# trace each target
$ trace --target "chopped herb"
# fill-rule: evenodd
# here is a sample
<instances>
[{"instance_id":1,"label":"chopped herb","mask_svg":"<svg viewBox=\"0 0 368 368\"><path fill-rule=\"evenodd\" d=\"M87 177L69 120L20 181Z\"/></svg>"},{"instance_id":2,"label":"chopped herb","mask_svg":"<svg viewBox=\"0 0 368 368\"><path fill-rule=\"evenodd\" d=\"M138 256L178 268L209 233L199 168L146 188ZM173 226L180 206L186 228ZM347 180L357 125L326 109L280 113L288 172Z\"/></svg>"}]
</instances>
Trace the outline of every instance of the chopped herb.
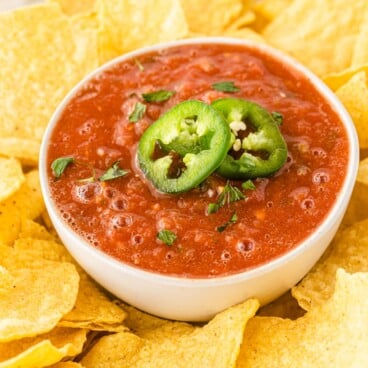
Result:
<instances>
[{"instance_id":1,"label":"chopped herb","mask_svg":"<svg viewBox=\"0 0 368 368\"><path fill-rule=\"evenodd\" d=\"M238 201L242 199L245 199L245 195L236 187L232 186L229 182L227 182L216 203L210 203L208 206L207 210L208 214L216 213L219 209L227 204L228 205L233 202Z\"/></svg>"},{"instance_id":2,"label":"chopped herb","mask_svg":"<svg viewBox=\"0 0 368 368\"><path fill-rule=\"evenodd\" d=\"M160 230L157 234L157 238L164 243L169 246L170 246L173 244L177 237L176 234L169 230L163 229L164 230Z\"/></svg>"},{"instance_id":3,"label":"chopped herb","mask_svg":"<svg viewBox=\"0 0 368 368\"><path fill-rule=\"evenodd\" d=\"M129 118L129 122L135 123L136 122L140 120L143 116L146 110L146 105L139 102L138 101L135 105L133 112L130 114Z\"/></svg>"},{"instance_id":4,"label":"chopped herb","mask_svg":"<svg viewBox=\"0 0 368 368\"><path fill-rule=\"evenodd\" d=\"M162 102L167 100L176 93L175 92L175 91L160 90L158 91L147 93L143 93L142 95L143 99L147 102Z\"/></svg>"},{"instance_id":5,"label":"chopped herb","mask_svg":"<svg viewBox=\"0 0 368 368\"><path fill-rule=\"evenodd\" d=\"M114 179L120 177L124 176L129 172L125 170L120 168L119 165L119 161L114 162L111 167L107 169L105 173L98 179L101 181L106 181Z\"/></svg>"},{"instance_id":6,"label":"chopped herb","mask_svg":"<svg viewBox=\"0 0 368 368\"><path fill-rule=\"evenodd\" d=\"M256 187L252 181L252 179L251 181L250 179L242 183L242 189L247 190L252 190L256 189Z\"/></svg>"},{"instance_id":7,"label":"chopped herb","mask_svg":"<svg viewBox=\"0 0 368 368\"><path fill-rule=\"evenodd\" d=\"M52 170L55 177L58 178L62 175L67 166L75 161L73 157L61 157L54 160L51 165Z\"/></svg>"},{"instance_id":8,"label":"chopped herb","mask_svg":"<svg viewBox=\"0 0 368 368\"><path fill-rule=\"evenodd\" d=\"M217 203L210 203L208 206L207 210L208 214L210 214L214 213L218 211L219 207Z\"/></svg>"},{"instance_id":9,"label":"chopped herb","mask_svg":"<svg viewBox=\"0 0 368 368\"><path fill-rule=\"evenodd\" d=\"M280 113L275 111L271 113L272 116L274 120L278 125L282 125L283 121L283 115Z\"/></svg>"},{"instance_id":10,"label":"chopped herb","mask_svg":"<svg viewBox=\"0 0 368 368\"><path fill-rule=\"evenodd\" d=\"M229 221L222 225L217 227L216 230L219 232L223 232L228 226L237 222L238 218L236 213L234 212L231 217Z\"/></svg>"},{"instance_id":11,"label":"chopped herb","mask_svg":"<svg viewBox=\"0 0 368 368\"><path fill-rule=\"evenodd\" d=\"M212 84L212 88L218 91L232 93L237 92L241 89L233 84L235 83L231 81L225 81L223 82L219 82Z\"/></svg>"},{"instance_id":12,"label":"chopped herb","mask_svg":"<svg viewBox=\"0 0 368 368\"><path fill-rule=\"evenodd\" d=\"M144 71L144 67L138 59L134 59L135 63L136 64L138 68L141 72Z\"/></svg>"}]
</instances>

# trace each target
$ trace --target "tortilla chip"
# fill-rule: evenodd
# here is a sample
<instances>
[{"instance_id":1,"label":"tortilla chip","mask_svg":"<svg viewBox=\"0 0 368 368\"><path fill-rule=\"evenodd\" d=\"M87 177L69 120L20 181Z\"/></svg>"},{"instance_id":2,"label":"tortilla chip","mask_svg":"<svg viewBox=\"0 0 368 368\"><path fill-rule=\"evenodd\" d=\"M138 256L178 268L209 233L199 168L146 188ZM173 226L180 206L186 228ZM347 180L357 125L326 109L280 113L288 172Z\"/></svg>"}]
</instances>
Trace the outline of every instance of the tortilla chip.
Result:
<instances>
[{"instance_id":1,"label":"tortilla chip","mask_svg":"<svg viewBox=\"0 0 368 368\"><path fill-rule=\"evenodd\" d=\"M8 271L6 276L3 271L0 277L6 277L6 284L9 285L9 276L12 281L10 286L2 289L0 301L0 342L6 342L47 332L54 328L61 318L72 309L77 296L79 281L79 276L73 264L47 261L38 261L37 264L22 263L22 254L10 247L0 246L0 265Z\"/></svg>"},{"instance_id":2,"label":"tortilla chip","mask_svg":"<svg viewBox=\"0 0 368 368\"><path fill-rule=\"evenodd\" d=\"M351 226L339 233L330 246L327 251L320 260L300 283L292 289L293 296L297 299L300 306L306 310L310 310L316 306L324 303L333 293L335 282L335 276L337 269L342 268L349 272L368 272L368 219Z\"/></svg>"},{"instance_id":3,"label":"tortilla chip","mask_svg":"<svg viewBox=\"0 0 368 368\"><path fill-rule=\"evenodd\" d=\"M95 4L95 0L77 0L79 1L71 0L48 0L49 3L55 3L59 4L63 12L68 15L72 15L80 13L85 13L92 12L94 9Z\"/></svg>"},{"instance_id":4,"label":"tortilla chip","mask_svg":"<svg viewBox=\"0 0 368 368\"><path fill-rule=\"evenodd\" d=\"M9 197L17 191L23 183L24 183L25 179L20 162L14 158L6 158L0 157L0 202Z\"/></svg>"},{"instance_id":5,"label":"tortilla chip","mask_svg":"<svg viewBox=\"0 0 368 368\"><path fill-rule=\"evenodd\" d=\"M38 172L37 170L29 171L25 176L25 182L21 185L20 189L8 198L0 203L0 244L11 245L18 236L21 229L22 219L26 218L30 219L34 219L41 215L45 208L40 188Z\"/></svg>"},{"instance_id":6,"label":"tortilla chip","mask_svg":"<svg viewBox=\"0 0 368 368\"><path fill-rule=\"evenodd\" d=\"M60 362L53 365L48 368L83 368L83 366L79 363L71 361L67 361L65 362Z\"/></svg>"},{"instance_id":7,"label":"tortilla chip","mask_svg":"<svg viewBox=\"0 0 368 368\"><path fill-rule=\"evenodd\" d=\"M40 141L33 139L20 138L14 137L2 137L1 135L3 134L0 130L0 154L5 156L18 158L22 163L23 165L32 166L36 166L38 162L39 151Z\"/></svg>"},{"instance_id":8,"label":"tortilla chip","mask_svg":"<svg viewBox=\"0 0 368 368\"><path fill-rule=\"evenodd\" d=\"M125 324L130 330L132 332L141 338L155 340L156 342L161 339L165 340L170 333L172 339L175 336L179 336L178 337L191 334L193 331L193 326L188 323L176 321L170 321L153 316L143 312L133 307L127 305L124 308L128 314Z\"/></svg>"},{"instance_id":9,"label":"tortilla chip","mask_svg":"<svg viewBox=\"0 0 368 368\"><path fill-rule=\"evenodd\" d=\"M97 18L100 25L99 32L99 44L100 62L102 63L126 52L144 46L151 45L156 43L178 39L185 36L188 30L186 20L181 6L179 0L146 0L134 1L124 0L120 1L106 0L96 0Z\"/></svg>"},{"instance_id":10,"label":"tortilla chip","mask_svg":"<svg viewBox=\"0 0 368 368\"><path fill-rule=\"evenodd\" d=\"M237 368L260 367L274 368L293 367L368 367L368 331L366 327L368 323L368 310L366 303L368 296L368 273L358 273L350 275L341 270L337 274L336 290L330 299L321 305L315 307L303 317L294 321L273 317L255 317L248 322L245 332L243 342L237 364Z\"/></svg>"},{"instance_id":11,"label":"tortilla chip","mask_svg":"<svg viewBox=\"0 0 368 368\"><path fill-rule=\"evenodd\" d=\"M21 222L21 226L20 231L18 235L19 238L30 238L34 239L47 240L56 241L57 239L54 234L50 233L46 228L37 222L34 221L27 218L23 218Z\"/></svg>"},{"instance_id":12,"label":"tortilla chip","mask_svg":"<svg viewBox=\"0 0 368 368\"><path fill-rule=\"evenodd\" d=\"M127 317L125 321L125 325L133 332L139 336L144 336L145 331L150 331L155 330L168 323L173 323L173 322L151 315L141 311L129 305L125 304L121 302L122 307L127 313ZM187 323L182 323L187 326L191 326Z\"/></svg>"},{"instance_id":13,"label":"tortilla chip","mask_svg":"<svg viewBox=\"0 0 368 368\"><path fill-rule=\"evenodd\" d=\"M222 34L225 36L238 38L245 39L257 42L258 43L264 43L266 42L262 36L258 33L254 31L250 28L242 28L238 29L228 29Z\"/></svg>"},{"instance_id":14,"label":"tortilla chip","mask_svg":"<svg viewBox=\"0 0 368 368\"><path fill-rule=\"evenodd\" d=\"M358 134L359 142L361 148L368 148L368 103L367 105L368 97L368 84L367 75L363 70L353 76L348 82L339 88L336 92L337 97L340 99L352 117L354 123Z\"/></svg>"},{"instance_id":15,"label":"tortilla chip","mask_svg":"<svg viewBox=\"0 0 368 368\"><path fill-rule=\"evenodd\" d=\"M252 9L243 5L243 8L239 15L228 24L227 24L223 30L218 30L220 36L222 35L221 32L225 34L230 31L234 31L243 29L243 28L248 26L256 20L256 15ZM215 31L214 35L217 32Z\"/></svg>"},{"instance_id":16,"label":"tortilla chip","mask_svg":"<svg viewBox=\"0 0 368 368\"><path fill-rule=\"evenodd\" d=\"M109 298L101 288L77 265L63 245L55 241L27 238L21 238L14 241L14 249L19 252L22 262L26 262L27 259L32 261L34 265L45 260L57 262L69 262L74 263L78 271L80 278L78 294L72 310L65 314L57 326L64 327L83 328L100 331L101 330L113 332L126 330L126 327L122 324L126 316L125 312Z\"/></svg>"},{"instance_id":17,"label":"tortilla chip","mask_svg":"<svg viewBox=\"0 0 368 368\"><path fill-rule=\"evenodd\" d=\"M368 63L368 52L367 48L368 42L368 11L366 11L364 15L364 19L360 27L360 31L358 36L354 47L352 61L350 66L357 67Z\"/></svg>"},{"instance_id":18,"label":"tortilla chip","mask_svg":"<svg viewBox=\"0 0 368 368\"><path fill-rule=\"evenodd\" d=\"M25 175L25 182L16 193L10 197L6 200L0 203L0 209L11 208L15 208L20 212L21 216L30 219L35 219L41 215L45 208L41 191L39 180L39 175L38 170L32 170Z\"/></svg>"},{"instance_id":19,"label":"tortilla chip","mask_svg":"<svg viewBox=\"0 0 368 368\"><path fill-rule=\"evenodd\" d=\"M245 326L247 322L255 313L260 304L255 300L251 300L229 309L217 315L213 320L203 327L195 327L188 324L184 334L181 333L182 325L179 334L176 329L177 324L165 324L161 327L165 332L160 331L160 326L148 338L142 338L130 333L125 332L102 337L86 355L81 362L86 368L100 366L112 368L117 367L153 367L157 368L164 367L206 367L227 368L234 367L242 339Z\"/></svg>"},{"instance_id":20,"label":"tortilla chip","mask_svg":"<svg viewBox=\"0 0 368 368\"><path fill-rule=\"evenodd\" d=\"M34 368L45 367L55 363L66 357L73 357L80 353L86 340L87 330L56 328L51 332L31 338L26 338L6 343L0 344L0 367L15 368Z\"/></svg>"},{"instance_id":21,"label":"tortilla chip","mask_svg":"<svg viewBox=\"0 0 368 368\"><path fill-rule=\"evenodd\" d=\"M254 10L259 14L269 21L273 20L282 14L285 10L293 1L294 0L263 0L261 1L255 1L253 7Z\"/></svg>"},{"instance_id":22,"label":"tortilla chip","mask_svg":"<svg viewBox=\"0 0 368 368\"><path fill-rule=\"evenodd\" d=\"M356 74L362 71L363 71L368 74L368 62L367 64L357 67L350 67L339 72L326 75L323 78L324 82L334 91L335 91L346 83Z\"/></svg>"},{"instance_id":23,"label":"tortilla chip","mask_svg":"<svg viewBox=\"0 0 368 368\"><path fill-rule=\"evenodd\" d=\"M108 297L100 287L85 274L81 274L81 278L79 291L75 305L71 311L64 316L58 324L60 326L78 328L87 328L90 330L116 332L124 331L128 328L123 323L126 317L126 313Z\"/></svg>"},{"instance_id":24,"label":"tortilla chip","mask_svg":"<svg viewBox=\"0 0 368 368\"><path fill-rule=\"evenodd\" d=\"M7 206L0 202L0 244L7 245L11 245L18 236L21 228L21 215L19 210L14 206Z\"/></svg>"},{"instance_id":25,"label":"tortilla chip","mask_svg":"<svg viewBox=\"0 0 368 368\"><path fill-rule=\"evenodd\" d=\"M358 222L368 218L368 210L367 212L368 204L368 193L367 186L358 181L355 184L353 192L346 212L342 222L342 226L350 226Z\"/></svg>"},{"instance_id":26,"label":"tortilla chip","mask_svg":"<svg viewBox=\"0 0 368 368\"><path fill-rule=\"evenodd\" d=\"M180 0L188 23L189 29L192 32L207 35L211 35L218 34L225 30L226 27L230 26L232 22L240 16L243 9L243 5L241 0L219 0L209 1L187 0Z\"/></svg>"},{"instance_id":27,"label":"tortilla chip","mask_svg":"<svg viewBox=\"0 0 368 368\"><path fill-rule=\"evenodd\" d=\"M43 4L37 6L21 8L8 13L0 14L0 28L7 31L0 34L0 42L1 46L0 55L0 134L2 138L13 139L33 140L40 143L44 130L50 118L56 107L68 91L88 72L92 70L98 65L96 43L96 33L78 31L56 4Z\"/></svg>"},{"instance_id":28,"label":"tortilla chip","mask_svg":"<svg viewBox=\"0 0 368 368\"><path fill-rule=\"evenodd\" d=\"M351 65L354 49L366 11L368 11L368 3L364 0L356 0L346 7L346 2L342 0L327 0L323 1L317 0L295 0L277 17L266 27L263 33L267 41L298 59L320 76L341 71Z\"/></svg>"},{"instance_id":29,"label":"tortilla chip","mask_svg":"<svg viewBox=\"0 0 368 368\"><path fill-rule=\"evenodd\" d=\"M360 161L358 172L357 179L358 182L366 185L367 187L368 185L368 158L363 159L365 160ZM367 189L368 192L368 186L366 189Z\"/></svg>"}]
</instances>

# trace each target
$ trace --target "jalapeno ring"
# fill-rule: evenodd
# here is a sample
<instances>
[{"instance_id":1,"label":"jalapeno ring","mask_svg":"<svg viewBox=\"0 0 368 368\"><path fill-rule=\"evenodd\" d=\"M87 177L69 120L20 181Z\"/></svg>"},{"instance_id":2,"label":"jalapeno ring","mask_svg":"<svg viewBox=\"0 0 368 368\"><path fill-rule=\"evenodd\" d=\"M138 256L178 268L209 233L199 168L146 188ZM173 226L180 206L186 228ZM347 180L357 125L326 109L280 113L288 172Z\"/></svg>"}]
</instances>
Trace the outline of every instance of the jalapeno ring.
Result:
<instances>
[{"instance_id":1,"label":"jalapeno ring","mask_svg":"<svg viewBox=\"0 0 368 368\"><path fill-rule=\"evenodd\" d=\"M150 126L146 130L141 137L138 146L137 156L139 166L144 174L153 184L159 190L166 193L178 193L190 190L198 185L217 169L226 156L230 143L231 137L230 128L222 116L213 107L200 101L188 100L175 105Z\"/></svg>"},{"instance_id":2,"label":"jalapeno ring","mask_svg":"<svg viewBox=\"0 0 368 368\"><path fill-rule=\"evenodd\" d=\"M225 119L231 128L232 134L232 138L230 148L228 154L217 170L219 174L231 179L250 179L261 177L270 176L282 167L287 158L287 145L279 129L279 125L268 111L256 103L247 100L235 98L222 98L215 101L211 104Z\"/></svg>"}]
</instances>

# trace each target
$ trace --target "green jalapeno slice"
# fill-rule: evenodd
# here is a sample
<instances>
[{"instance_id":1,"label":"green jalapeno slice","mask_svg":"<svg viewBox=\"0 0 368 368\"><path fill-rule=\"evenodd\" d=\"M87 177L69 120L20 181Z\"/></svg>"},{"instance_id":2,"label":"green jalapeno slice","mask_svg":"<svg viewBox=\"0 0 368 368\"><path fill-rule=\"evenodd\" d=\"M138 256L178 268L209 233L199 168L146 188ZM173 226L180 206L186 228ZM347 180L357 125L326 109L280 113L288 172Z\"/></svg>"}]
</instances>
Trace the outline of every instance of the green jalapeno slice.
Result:
<instances>
[{"instance_id":1,"label":"green jalapeno slice","mask_svg":"<svg viewBox=\"0 0 368 368\"><path fill-rule=\"evenodd\" d=\"M256 103L242 99L232 98L221 98L213 102L212 105L219 113L223 115L230 127L232 137L230 147L228 154L217 170L220 175L233 179L249 179L268 176L280 169L287 159L287 146L283 137L279 129L279 124L268 111Z\"/></svg>"},{"instance_id":2,"label":"green jalapeno slice","mask_svg":"<svg viewBox=\"0 0 368 368\"><path fill-rule=\"evenodd\" d=\"M198 185L217 169L226 156L229 148L231 137L230 128L222 116L211 106L197 100L189 100L180 103L169 110L150 126L144 132L139 141L137 155L138 163L142 171L158 190L167 193L178 193L190 190Z\"/></svg>"}]
</instances>

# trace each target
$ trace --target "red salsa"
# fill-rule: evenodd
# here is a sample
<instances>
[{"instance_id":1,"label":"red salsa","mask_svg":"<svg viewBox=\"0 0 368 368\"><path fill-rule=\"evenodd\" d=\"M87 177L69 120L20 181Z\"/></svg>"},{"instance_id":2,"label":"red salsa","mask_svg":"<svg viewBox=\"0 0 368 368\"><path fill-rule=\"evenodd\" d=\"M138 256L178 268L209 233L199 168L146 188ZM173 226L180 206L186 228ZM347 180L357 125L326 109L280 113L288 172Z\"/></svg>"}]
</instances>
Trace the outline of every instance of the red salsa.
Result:
<instances>
[{"instance_id":1,"label":"red salsa","mask_svg":"<svg viewBox=\"0 0 368 368\"><path fill-rule=\"evenodd\" d=\"M204 44L200 45L183 45L145 54L119 63L100 73L82 87L67 105L53 131L48 151L49 179L53 199L66 222L79 234L94 246L125 263L144 269L164 274L188 277L211 277L236 273L257 266L288 252L314 231L330 210L342 185L346 172L349 149L346 132L337 115L328 103L305 77L262 52L245 46ZM157 191L145 177L137 164L137 145L144 131L170 108L185 100L199 100L209 104L222 97L234 97L250 100L284 117L280 129L287 144L288 155L286 163L272 177L252 179L255 188L245 188L241 186L244 181L230 180L213 173L196 188L180 194L164 194ZM241 190L245 198L226 204L214 213L209 213L208 208L211 203L215 203L226 185L231 185ZM68 165L62 175L56 180L50 164L59 157L73 157L75 164ZM112 180L95 180L115 164L128 172ZM144 100L143 95L159 90L170 91L169 96L160 102ZM218 90L213 84L227 82L236 87L229 91Z\"/></svg>"}]
</instances>

